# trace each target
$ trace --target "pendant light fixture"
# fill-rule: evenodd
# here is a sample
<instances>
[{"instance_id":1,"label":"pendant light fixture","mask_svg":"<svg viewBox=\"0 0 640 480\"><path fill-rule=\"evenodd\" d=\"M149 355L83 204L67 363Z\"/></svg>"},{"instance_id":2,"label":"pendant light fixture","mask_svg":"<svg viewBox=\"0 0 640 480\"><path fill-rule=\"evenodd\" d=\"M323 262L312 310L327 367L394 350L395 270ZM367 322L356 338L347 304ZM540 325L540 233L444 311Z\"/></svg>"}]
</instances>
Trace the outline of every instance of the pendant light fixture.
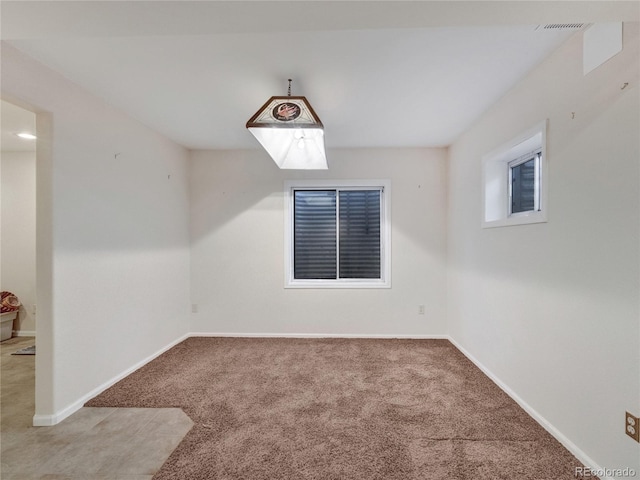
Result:
<instances>
[{"instance_id":1,"label":"pendant light fixture","mask_svg":"<svg viewBox=\"0 0 640 480\"><path fill-rule=\"evenodd\" d=\"M323 125L305 96L291 96L291 79L289 79L288 96L272 96L246 124L246 128L252 133L275 162L282 169L328 169L325 151Z\"/></svg>"}]
</instances>

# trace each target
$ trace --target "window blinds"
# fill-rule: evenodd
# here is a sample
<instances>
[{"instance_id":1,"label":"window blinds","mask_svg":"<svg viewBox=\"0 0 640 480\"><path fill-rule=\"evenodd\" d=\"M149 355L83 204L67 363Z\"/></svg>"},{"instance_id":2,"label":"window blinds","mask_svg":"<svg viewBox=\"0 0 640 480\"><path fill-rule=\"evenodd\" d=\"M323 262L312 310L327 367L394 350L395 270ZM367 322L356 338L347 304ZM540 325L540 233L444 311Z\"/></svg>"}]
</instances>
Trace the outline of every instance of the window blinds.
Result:
<instances>
[{"instance_id":1,"label":"window blinds","mask_svg":"<svg viewBox=\"0 0 640 480\"><path fill-rule=\"evenodd\" d=\"M381 190L347 189L334 190L294 190L294 279L381 279Z\"/></svg>"},{"instance_id":2,"label":"window blinds","mask_svg":"<svg viewBox=\"0 0 640 480\"><path fill-rule=\"evenodd\" d=\"M336 191L312 190L295 190L294 195L294 279L336 279L337 266L336 205Z\"/></svg>"},{"instance_id":3,"label":"window blinds","mask_svg":"<svg viewBox=\"0 0 640 480\"><path fill-rule=\"evenodd\" d=\"M339 191L339 264L340 278L380 278L380 190L353 190L353 191Z\"/></svg>"}]
</instances>

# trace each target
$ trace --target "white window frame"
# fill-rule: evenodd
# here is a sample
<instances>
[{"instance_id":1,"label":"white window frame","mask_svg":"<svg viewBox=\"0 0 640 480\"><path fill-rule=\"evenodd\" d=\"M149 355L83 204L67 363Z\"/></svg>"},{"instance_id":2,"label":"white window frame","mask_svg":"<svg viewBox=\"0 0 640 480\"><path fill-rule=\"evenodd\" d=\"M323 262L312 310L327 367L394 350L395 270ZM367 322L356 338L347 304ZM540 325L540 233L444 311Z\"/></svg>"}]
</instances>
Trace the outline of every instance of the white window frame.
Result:
<instances>
[{"instance_id":1,"label":"white window frame","mask_svg":"<svg viewBox=\"0 0 640 480\"><path fill-rule=\"evenodd\" d=\"M391 288L391 182L387 180L293 180L285 181L284 196L284 212L285 234L284 250L285 268L285 288ZM381 279L295 279L293 270L294 262L294 216L294 191L300 189L308 190L313 189L321 190L344 189L358 190L379 188L381 192L381 214L380 218L381 252L380 266L381 270Z\"/></svg>"},{"instance_id":2,"label":"white window frame","mask_svg":"<svg viewBox=\"0 0 640 480\"><path fill-rule=\"evenodd\" d=\"M548 174L546 141L547 119L524 132L483 157L482 164L482 228L488 228L548 222ZM524 156L540 150L540 155L536 160L536 197L534 210L522 212L511 213L511 205L512 191L511 184L512 168L530 159Z\"/></svg>"}]
</instances>

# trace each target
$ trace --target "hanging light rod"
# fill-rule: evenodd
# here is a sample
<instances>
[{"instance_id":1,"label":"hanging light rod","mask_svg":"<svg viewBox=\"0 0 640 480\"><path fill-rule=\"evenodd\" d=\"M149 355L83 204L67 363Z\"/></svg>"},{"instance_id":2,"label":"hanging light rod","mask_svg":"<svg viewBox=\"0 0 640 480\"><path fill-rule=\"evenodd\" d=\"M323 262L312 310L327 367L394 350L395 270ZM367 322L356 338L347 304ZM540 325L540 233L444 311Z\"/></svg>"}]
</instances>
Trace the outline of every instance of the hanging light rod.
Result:
<instances>
[{"instance_id":1,"label":"hanging light rod","mask_svg":"<svg viewBox=\"0 0 640 480\"><path fill-rule=\"evenodd\" d=\"M275 162L282 169L328 169L325 151L323 124L307 100L305 96L291 96L291 79L287 79L289 83L287 96L272 96L247 122L246 127L255 137Z\"/></svg>"}]
</instances>

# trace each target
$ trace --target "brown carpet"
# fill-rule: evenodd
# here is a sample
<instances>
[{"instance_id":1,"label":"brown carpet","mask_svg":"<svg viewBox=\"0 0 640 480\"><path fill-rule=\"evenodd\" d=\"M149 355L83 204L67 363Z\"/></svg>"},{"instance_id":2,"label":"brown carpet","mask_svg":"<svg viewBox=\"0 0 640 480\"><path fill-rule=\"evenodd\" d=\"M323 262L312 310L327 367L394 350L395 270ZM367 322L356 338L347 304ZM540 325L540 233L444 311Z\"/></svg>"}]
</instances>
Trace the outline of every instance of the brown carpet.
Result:
<instances>
[{"instance_id":1,"label":"brown carpet","mask_svg":"<svg viewBox=\"0 0 640 480\"><path fill-rule=\"evenodd\" d=\"M583 478L574 474L581 464L447 340L189 338L87 403L96 407L181 407L196 423L153 480L313 480L520 479L550 480Z\"/></svg>"}]
</instances>

